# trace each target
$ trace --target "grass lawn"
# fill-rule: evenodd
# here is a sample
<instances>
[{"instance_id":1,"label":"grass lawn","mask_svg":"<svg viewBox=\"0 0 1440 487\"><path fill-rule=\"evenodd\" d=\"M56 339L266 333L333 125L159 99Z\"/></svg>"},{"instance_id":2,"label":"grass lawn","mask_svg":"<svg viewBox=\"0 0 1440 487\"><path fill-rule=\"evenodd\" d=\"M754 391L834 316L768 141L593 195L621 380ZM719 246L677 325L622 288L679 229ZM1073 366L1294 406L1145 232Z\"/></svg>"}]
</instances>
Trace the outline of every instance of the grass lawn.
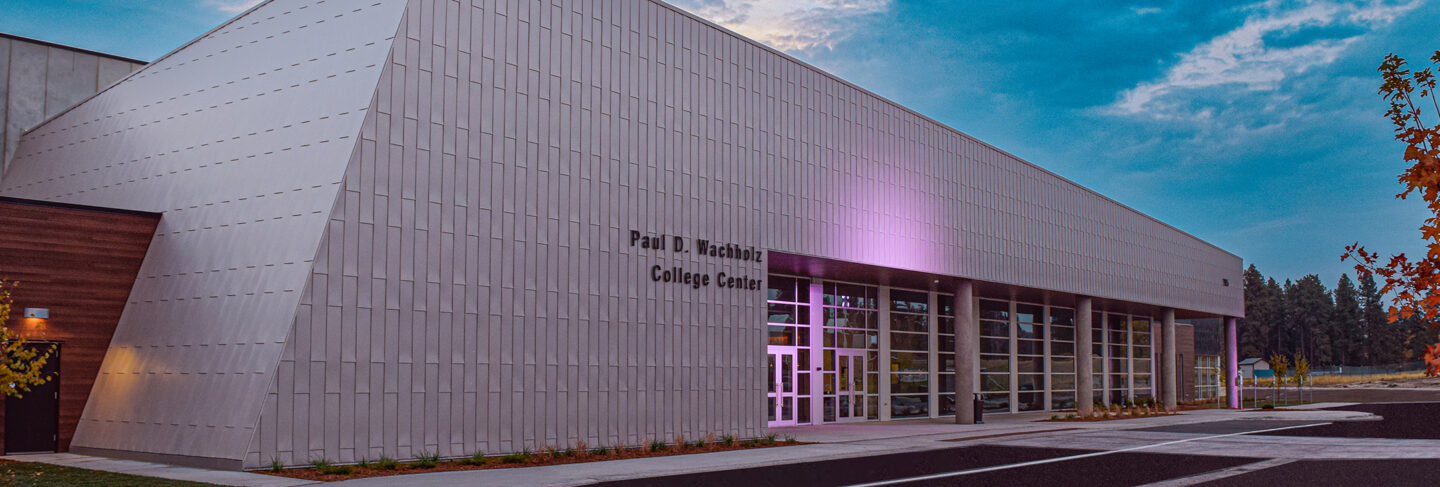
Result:
<instances>
[{"instance_id":1,"label":"grass lawn","mask_svg":"<svg viewBox=\"0 0 1440 487\"><path fill-rule=\"evenodd\" d=\"M89 486L126 487L130 486L184 487L207 486L211 484L171 480L99 471L30 462L0 462L0 484L11 486Z\"/></svg>"}]
</instances>

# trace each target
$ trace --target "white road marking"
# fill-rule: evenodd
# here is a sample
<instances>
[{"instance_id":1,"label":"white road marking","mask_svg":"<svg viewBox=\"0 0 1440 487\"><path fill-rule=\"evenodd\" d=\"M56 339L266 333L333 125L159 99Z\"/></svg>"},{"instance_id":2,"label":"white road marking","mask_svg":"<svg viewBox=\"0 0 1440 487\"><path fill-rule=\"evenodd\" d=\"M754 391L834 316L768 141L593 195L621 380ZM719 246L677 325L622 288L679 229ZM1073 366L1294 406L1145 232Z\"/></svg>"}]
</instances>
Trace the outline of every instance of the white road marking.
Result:
<instances>
[{"instance_id":1,"label":"white road marking","mask_svg":"<svg viewBox=\"0 0 1440 487\"><path fill-rule=\"evenodd\" d=\"M1261 430L1232 433L1185 439L1113 450L1089 453L1063 457L1039 460L959 471L858 484L853 484L848 487L875 487L939 479L1017 468L1088 458L1160 447L1182 443L1251 434L1262 433L1332 424L1328 422L1289 426Z\"/></svg>"},{"instance_id":2,"label":"white road marking","mask_svg":"<svg viewBox=\"0 0 1440 487\"><path fill-rule=\"evenodd\" d=\"M1296 462L1300 460L1287 458L1277 458L1251 463L1205 473L1143 485L1142 487L1186 487L1267 469Z\"/></svg>"}]
</instances>

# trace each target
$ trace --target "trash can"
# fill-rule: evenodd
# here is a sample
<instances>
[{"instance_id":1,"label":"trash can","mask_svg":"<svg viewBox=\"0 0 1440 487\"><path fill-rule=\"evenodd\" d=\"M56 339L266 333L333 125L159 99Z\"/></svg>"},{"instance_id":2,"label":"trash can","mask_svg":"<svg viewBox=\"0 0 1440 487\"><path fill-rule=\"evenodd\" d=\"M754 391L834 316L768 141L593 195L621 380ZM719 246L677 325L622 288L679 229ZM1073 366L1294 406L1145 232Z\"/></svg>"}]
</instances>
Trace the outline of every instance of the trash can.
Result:
<instances>
[{"instance_id":1,"label":"trash can","mask_svg":"<svg viewBox=\"0 0 1440 487\"><path fill-rule=\"evenodd\" d=\"M976 424L983 424L983 416L984 406L983 402L978 394L973 394L974 422Z\"/></svg>"}]
</instances>

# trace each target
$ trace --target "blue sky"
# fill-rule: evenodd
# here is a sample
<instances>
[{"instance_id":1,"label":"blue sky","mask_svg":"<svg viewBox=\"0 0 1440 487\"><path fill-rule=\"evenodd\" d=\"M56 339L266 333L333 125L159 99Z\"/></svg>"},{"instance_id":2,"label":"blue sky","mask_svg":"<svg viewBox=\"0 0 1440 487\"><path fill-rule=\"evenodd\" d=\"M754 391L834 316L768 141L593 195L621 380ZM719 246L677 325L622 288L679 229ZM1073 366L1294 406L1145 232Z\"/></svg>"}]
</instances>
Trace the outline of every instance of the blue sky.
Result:
<instances>
[{"instance_id":1,"label":"blue sky","mask_svg":"<svg viewBox=\"0 0 1440 487\"><path fill-rule=\"evenodd\" d=\"M1415 0L1365 2L1309 1L1158 0L1153 2L872 0L673 0L680 5L1051 170L1237 254L1279 279L1318 273L1330 285L1350 267L1338 261L1345 245L1359 240L1374 250L1416 252L1420 247L1416 229L1426 214L1419 202L1394 200L1403 147L1392 139L1374 68L1389 51L1420 62L1440 46L1434 32L1440 2ZM0 31L151 61L256 2L243 0L0 0Z\"/></svg>"}]
</instances>

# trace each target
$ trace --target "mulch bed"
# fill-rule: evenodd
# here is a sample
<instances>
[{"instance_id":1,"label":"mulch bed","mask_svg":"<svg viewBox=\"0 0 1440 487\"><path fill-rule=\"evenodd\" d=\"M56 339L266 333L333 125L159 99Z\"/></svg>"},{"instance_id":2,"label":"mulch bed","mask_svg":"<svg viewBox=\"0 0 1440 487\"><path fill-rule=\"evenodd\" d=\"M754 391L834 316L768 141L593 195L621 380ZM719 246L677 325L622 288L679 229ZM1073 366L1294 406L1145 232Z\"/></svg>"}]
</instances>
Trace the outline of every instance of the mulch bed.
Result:
<instances>
[{"instance_id":1,"label":"mulch bed","mask_svg":"<svg viewBox=\"0 0 1440 487\"><path fill-rule=\"evenodd\" d=\"M641 458L659 457L740 450L789 446L808 444L796 441L778 441L768 442L759 440L755 441L738 442L728 445L719 442L698 446L679 447L672 445L663 450L652 451L647 447L619 450L611 449L604 456L586 451L579 451L567 456L555 455L545 452L531 454L524 463L504 463L500 457L486 457L483 465L477 465L457 460L443 461L432 467L424 468L402 462L396 469L384 470L368 466L349 465L351 472L347 474L322 474L315 468L286 469L276 472L267 470L254 472L284 477L325 482L373 477L469 470L519 468Z\"/></svg>"}]
</instances>

